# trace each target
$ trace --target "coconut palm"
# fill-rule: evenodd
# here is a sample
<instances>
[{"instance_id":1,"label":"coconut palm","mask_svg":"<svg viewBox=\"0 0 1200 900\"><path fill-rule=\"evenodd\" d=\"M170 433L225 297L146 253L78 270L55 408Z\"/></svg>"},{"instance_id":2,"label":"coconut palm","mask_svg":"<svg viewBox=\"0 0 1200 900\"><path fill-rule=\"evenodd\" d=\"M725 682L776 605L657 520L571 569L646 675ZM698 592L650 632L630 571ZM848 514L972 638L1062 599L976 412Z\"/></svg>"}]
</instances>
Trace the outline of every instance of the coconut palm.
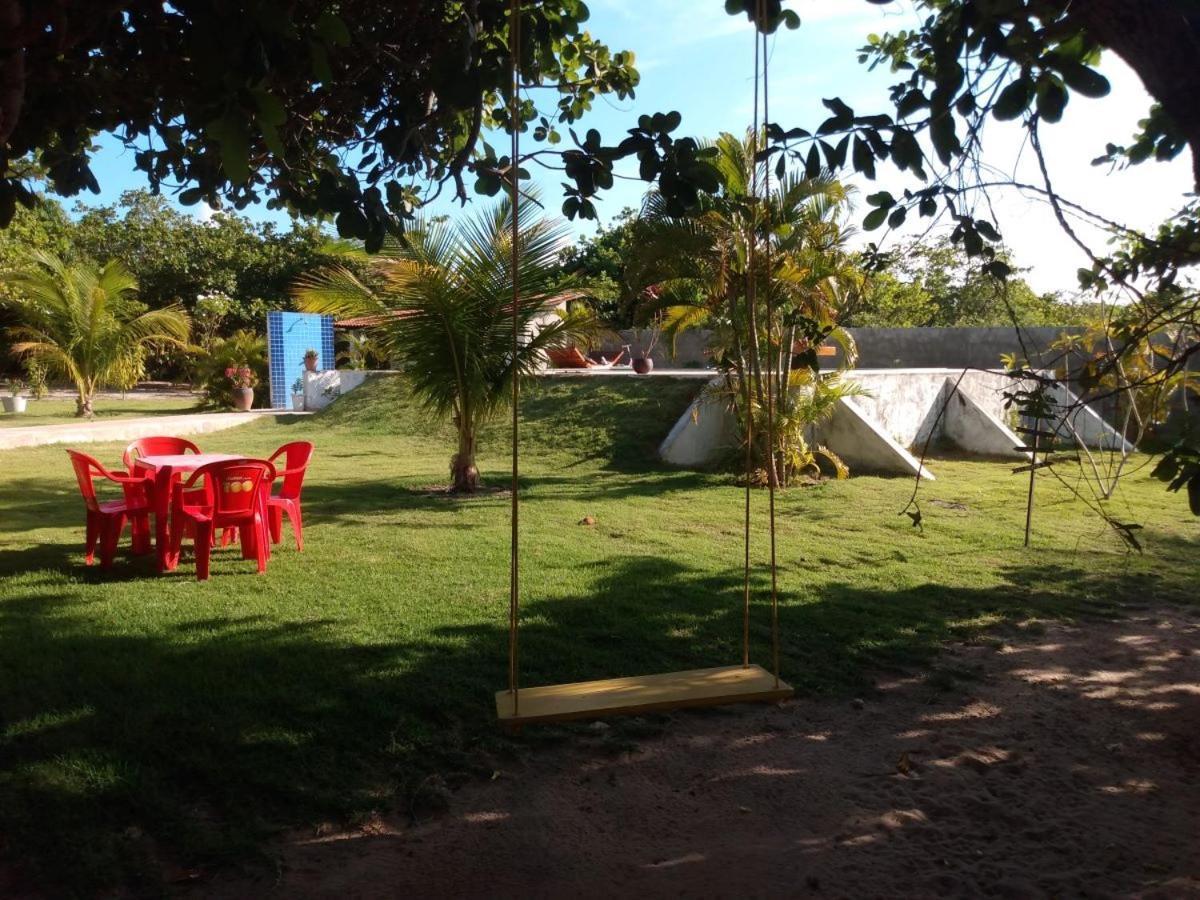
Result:
<instances>
[{"instance_id":1,"label":"coconut palm","mask_svg":"<svg viewBox=\"0 0 1200 900\"><path fill-rule=\"evenodd\" d=\"M107 385L126 388L143 376L145 358L151 349L166 346L187 347L191 321L179 305L151 311L136 300L137 280L119 259L100 266L88 261L67 262L48 252L32 252L22 266L5 278L14 293L6 302L22 323L9 330L13 354L40 362L50 374L71 380L77 392L77 415L91 417L96 392Z\"/></svg>"},{"instance_id":2,"label":"coconut palm","mask_svg":"<svg viewBox=\"0 0 1200 900\"><path fill-rule=\"evenodd\" d=\"M528 202L522 202L518 243L516 326L519 339L516 360L512 354L513 328L512 205L507 201L453 226L445 221L419 222L401 240L387 244L379 255L369 258L375 284L369 284L348 267L335 264L298 280L294 292L299 309L342 317L365 317L376 324L369 329L387 356L400 364L415 396L434 414L451 418L457 431L457 447L450 464L453 491L472 492L481 486L476 460L479 427L509 405L513 379L531 375L543 361L545 351L585 338L594 326L590 317L580 314L557 316L548 311L562 283L557 254L566 236L562 225L535 218Z\"/></svg>"},{"instance_id":3,"label":"coconut palm","mask_svg":"<svg viewBox=\"0 0 1200 900\"><path fill-rule=\"evenodd\" d=\"M804 431L831 410L831 402L856 391L834 375L817 384L809 372L793 372L793 359L827 337L843 344L847 364L856 356L851 336L837 326L838 309L863 285L863 276L846 249L849 191L832 177L807 178L791 175L774 184L765 200L753 200L756 171L760 185L766 178L765 163L755 164L751 143L723 133L713 145L718 151L712 162L721 172L724 188L719 196L704 200L699 213L683 218L672 216L661 196L648 194L639 219L638 254L627 269L628 289L644 297L643 311L661 314L665 333L671 338L686 328L709 327L716 361L726 376L722 389L742 423L749 416L759 437L753 450L759 466L783 484L790 474L812 469L815 461L803 438ZM769 389L765 375L768 365L774 373L777 441L772 453L766 448L763 418ZM755 303L746 302L752 239L757 250L754 260ZM767 323L768 289L775 318ZM842 474L845 467L835 459L835 468Z\"/></svg>"}]
</instances>

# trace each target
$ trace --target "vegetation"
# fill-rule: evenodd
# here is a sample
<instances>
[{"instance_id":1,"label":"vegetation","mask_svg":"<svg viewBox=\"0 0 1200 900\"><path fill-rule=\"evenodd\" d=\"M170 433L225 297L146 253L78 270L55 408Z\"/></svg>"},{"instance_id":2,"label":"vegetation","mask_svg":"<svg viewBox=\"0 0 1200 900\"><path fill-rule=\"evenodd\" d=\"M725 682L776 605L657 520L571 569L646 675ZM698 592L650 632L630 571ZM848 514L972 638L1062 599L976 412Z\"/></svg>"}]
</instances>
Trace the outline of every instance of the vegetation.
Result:
<instances>
[{"instance_id":1,"label":"vegetation","mask_svg":"<svg viewBox=\"0 0 1200 900\"><path fill-rule=\"evenodd\" d=\"M515 272L512 263L512 206L506 201L455 227L442 223L420 224L372 261L383 287L373 289L344 267L334 267L301 279L296 290L299 307L310 312L378 318L380 324L371 328L382 350L401 364L428 409L454 422L458 445L449 465L453 490L471 493L481 487L476 458L480 427L509 405L514 380L531 375L542 362L544 351L570 343L592 330L590 317L569 315L543 323L552 311L559 277L556 261L564 229L546 220L532 220L533 204L524 205L517 249L519 264ZM514 323L514 276L520 291ZM514 326L521 341L514 359Z\"/></svg>"},{"instance_id":2,"label":"vegetation","mask_svg":"<svg viewBox=\"0 0 1200 900\"><path fill-rule=\"evenodd\" d=\"M306 551L297 555L285 542L260 578L235 550L216 552L213 583L197 584L188 553L176 575L157 576L149 559L120 559L111 576L82 568L83 512L61 447L0 452L0 833L46 891L61 895L63 880L87 896L120 882L146 894L161 891L164 866L211 868L271 857L257 852L272 835L325 822L355 822L375 814L426 815L424 783L435 772L451 785L511 770L530 749L564 734L563 729L530 729L514 742L497 730L491 694L506 682L508 502L502 497L445 498L426 489L445 471L442 442L456 439L451 423L430 420L397 376L373 380L313 418L276 420L203 437L203 449L265 456L285 441L313 438L318 446L305 487ZM909 480L863 477L781 492L777 507L783 674L803 695L863 696L878 673L921 666L948 640L980 639L1028 618L1108 616L1126 605L1195 604L1196 527L1183 515L1187 498L1166 493L1139 464L1119 495L1144 515L1145 555L1127 555L1111 534L1088 523L1055 480L1039 478L1033 550L1021 549L1025 483L1002 464L937 459L935 482L921 531L896 514L912 492ZM534 684L699 667L741 658L742 494L731 477L667 469L654 462L654 448L697 390L693 381L584 379L540 385L523 399L523 684ZM508 469L507 427L498 423L482 430L480 468L497 481ZM757 569L751 635L755 660L769 659L766 577ZM757 566L766 558L765 509L755 500L753 550ZM616 748L638 738L616 721L607 739ZM115 465L123 446L109 443L91 451Z\"/></svg>"},{"instance_id":3,"label":"vegetation","mask_svg":"<svg viewBox=\"0 0 1200 900\"><path fill-rule=\"evenodd\" d=\"M854 358L852 343L838 325L839 309L864 286L862 272L846 249L843 221L848 205L848 191L834 179L790 176L771 190L764 205L753 199L754 184L766 181L765 165L756 162L752 136L743 141L725 133L716 141L714 162L725 184L721 196L704 202L700 212L683 218L673 215L659 194L649 194L637 224L636 245L625 277L634 294L646 297L645 307L662 312L668 337L693 326L712 329L710 347L725 379L719 394L736 410L744 435L748 419L752 426L751 462L764 480L786 484L791 477L815 469L816 461L803 435L808 426L829 414L836 399L853 391L836 376L816 377L815 346L830 335L846 343L848 361ZM768 415L777 417L774 446L768 444ZM807 372L794 371L793 362L798 354L810 364ZM844 474L842 463L821 447L821 452Z\"/></svg>"},{"instance_id":4,"label":"vegetation","mask_svg":"<svg viewBox=\"0 0 1200 900\"><path fill-rule=\"evenodd\" d=\"M10 330L13 354L38 361L50 373L68 379L77 392L77 416L92 416L95 392L108 385L129 389L143 376L146 354L156 346L185 346L189 336L189 319L179 306L150 311L134 299L138 283L125 266L115 259L100 267L85 263L67 263L49 253L35 252L26 266L9 278L16 297L7 301L22 323Z\"/></svg>"},{"instance_id":5,"label":"vegetation","mask_svg":"<svg viewBox=\"0 0 1200 900\"><path fill-rule=\"evenodd\" d=\"M1092 304L1064 302L1055 294L1038 295L1017 273L1016 265L1006 250L1000 249L998 254L1015 272L1002 282L981 272L962 249L944 238L935 242L913 241L887 256L886 267L873 272L860 291L842 307L839 321L846 327L883 327L1046 326L1082 325L1098 311Z\"/></svg>"}]
</instances>

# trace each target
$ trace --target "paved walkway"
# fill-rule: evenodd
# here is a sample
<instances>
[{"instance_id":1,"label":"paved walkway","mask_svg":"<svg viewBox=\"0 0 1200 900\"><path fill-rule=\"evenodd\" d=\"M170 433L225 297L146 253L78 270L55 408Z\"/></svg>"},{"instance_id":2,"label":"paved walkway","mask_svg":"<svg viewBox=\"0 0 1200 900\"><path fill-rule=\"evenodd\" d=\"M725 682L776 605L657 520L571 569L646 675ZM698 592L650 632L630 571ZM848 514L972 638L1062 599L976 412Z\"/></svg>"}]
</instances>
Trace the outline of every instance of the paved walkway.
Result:
<instances>
[{"instance_id":1,"label":"paved walkway","mask_svg":"<svg viewBox=\"0 0 1200 900\"><path fill-rule=\"evenodd\" d=\"M224 430L263 418L281 416L303 416L312 414L279 410L254 410L247 412L226 412L117 418L98 421L5 428L0 430L0 450L67 443L74 444L114 441L131 441L140 437L163 434L182 436L207 433Z\"/></svg>"}]
</instances>

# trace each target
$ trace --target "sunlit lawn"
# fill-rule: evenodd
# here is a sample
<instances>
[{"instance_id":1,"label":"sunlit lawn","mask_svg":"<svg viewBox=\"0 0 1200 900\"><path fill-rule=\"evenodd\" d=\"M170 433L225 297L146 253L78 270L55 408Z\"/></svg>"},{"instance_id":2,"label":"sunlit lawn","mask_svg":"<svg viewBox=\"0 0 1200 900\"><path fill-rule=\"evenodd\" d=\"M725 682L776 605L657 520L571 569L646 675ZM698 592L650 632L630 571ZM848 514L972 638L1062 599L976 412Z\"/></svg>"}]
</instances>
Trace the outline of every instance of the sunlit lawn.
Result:
<instances>
[{"instance_id":1,"label":"sunlit lawn","mask_svg":"<svg viewBox=\"0 0 1200 900\"><path fill-rule=\"evenodd\" d=\"M492 693L506 681L508 498L495 495L456 502L426 491L448 475L449 434L416 415L390 380L361 389L316 418L281 418L202 438L205 450L264 455L285 441L308 437L318 444L305 492L307 551L282 546L261 578L231 550L217 555L210 583L197 584L189 557L173 575L155 576L149 560L122 558L111 576L81 566L82 510L62 447L0 453L0 830L12 855L83 891L114 883L153 885L164 862L208 866L254 859L254 849L281 828L410 809L417 785L432 771L453 778L491 773L495 755L516 751L550 732L532 728L515 743L498 735ZM901 515L912 482L866 477L787 492L778 503L784 675L804 696L867 690L875 673L923 664L947 638L969 638L1028 616L1080 617L1117 614L1122 604L1194 603L1198 528L1182 499L1139 472L1120 489L1120 518L1143 523L1144 555L1132 554L1048 478L1038 486L1032 550L1022 549L1025 483L1003 463L934 460L938 481L922 486L923 532ZM716 665L740 659L741 492L728 476L664 469L653 463L653 448L697 388L695 381L589 379L544 386L528 401L524 449L522 679L528 684ZM499 424L484 437L485 475L503 484L507 447ZM754 657L767 660L765 569L759 569L753 631ZM755 555L765 556L765 495L755 494ZM117 462L119 446L92 445L105 461Z\"/></svg>"},{"instance_id":2,"label":"sunlit lawn","mask_svg":"<svg viewBox=\"0 0 1200 900\"><path fill-rule=\"evenodd\" d=\"M198 399L180 395L178 398L162 399L127 398L99 399L95 405L95 419L99 420L128 417L184 414L198 411ZM75 400L48 396L39 400L28 399L26 412L19 414L0 411L0 427L24 427L51 424L62 424L82 421L75 415L76 405Z\"/></svg>"}]
</instances>

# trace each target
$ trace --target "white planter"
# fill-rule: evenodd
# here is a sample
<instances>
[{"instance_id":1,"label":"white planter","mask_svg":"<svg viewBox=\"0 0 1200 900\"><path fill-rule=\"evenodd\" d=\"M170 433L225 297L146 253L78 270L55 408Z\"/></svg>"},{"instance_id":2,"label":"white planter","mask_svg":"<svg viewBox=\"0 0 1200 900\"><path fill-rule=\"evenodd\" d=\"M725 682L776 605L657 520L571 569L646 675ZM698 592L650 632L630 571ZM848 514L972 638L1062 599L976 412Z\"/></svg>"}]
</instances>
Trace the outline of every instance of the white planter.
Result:
<instances>
[{"instance_id":1,"label":"white planter","mask_svg":"<svg viewBox=\"0 0 1200 900\"><path fill-rule=\"evenodd\" d=\"M1 398L5 412L12 413L22 413L26 411L27 403L27 398L19 396L15 397L11 396Z\"/></svg>"},{"instance_id":2,"label":"white planter","mask_svg":"<svg viewBox=\"0 0 1200 900\"><path fill-rule=\"evenodd\" d=\"M292 407L294 411L304 411L305 405L305 398L303 393L295 393L291 395Z\"/></svg>"}]
</instances>

